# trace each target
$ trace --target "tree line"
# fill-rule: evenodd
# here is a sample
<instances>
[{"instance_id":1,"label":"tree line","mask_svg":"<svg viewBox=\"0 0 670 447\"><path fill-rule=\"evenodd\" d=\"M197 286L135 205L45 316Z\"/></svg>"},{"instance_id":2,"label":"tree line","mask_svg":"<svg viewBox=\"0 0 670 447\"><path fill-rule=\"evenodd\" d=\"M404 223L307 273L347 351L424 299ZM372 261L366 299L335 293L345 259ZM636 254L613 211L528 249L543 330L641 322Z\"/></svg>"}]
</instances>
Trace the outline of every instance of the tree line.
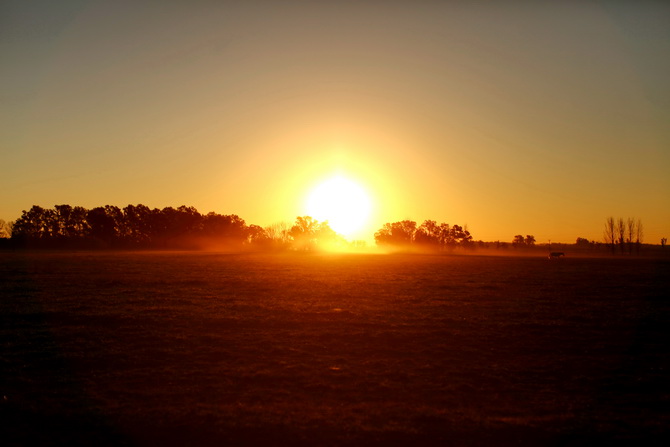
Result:
<instances>
[{"instance_id":1,"label":"tree line","mask_svg":"<svg viewBox=\"0 0 670 447\"><path fill-rule=\"evenodd\" d=\"M57 205L50 209L34 206L28 211L23 211L21 216L14 222L11 231L11 238L15 246L34 248L177 248L196 247L206 240L214 240L226 245L241 245L250 240L257 230L254 226L247 226L243 219L235 215L221 215L216 213L200 214L195 208L183 206L176 208L151 209L143 204L120 207L107 205L89 209L79 206Z\"/></svg>"},{"instance_id":2,"label":"tree line","mask_svg":"<svg viewBox=\"0 0 670 447\"><path fill-rule=\"evenodd\" d=\"M622 255L627 251L631 255L634 249L638 254L643 240L644 232L644 228L640 219L629 218L625 220L620 217L616 219L613 217L608 217L605 223L605 227L603 235L606 245L611 249L612 253L616 253L618 247ZM665 245L665 241L663 239L660 244Z\"/></svg>"},{"instance_id":3,"label":"tree line","mask_svg":"<svg viewBox=\"0 0 670 447\"><path fill-rule=\"evenodd\" d=\"M139 204L122 208L108 205L87 209L81 206L57 205L52 208L33 207L26 211L14 222L0 221L0 247L21 248L52 248L175 249L245 249L310 251L335 248L361 248L366 244L361 241L348 242L325 222L320 222L309 216L298 216L293 224L282 222L264 227L247 223L236 214L223 215L212 212L203 215L193 207L182 206L158 209ZM475 242L467 227L427 220L420 225L410 219L385 224L373 235L377 246L391 249L445 251L457 248L490 248L491 244L480 241ZM604 243L614 254L639 252L643 242L644 230L641 220L608 217L605 224ZM516 249L531 249L537 247L534 235L514 235L511 246ZM601 243L577 237L575 248L597 250ZM506 248L508 243L495 241L495 249ZM665 237L660 243L664 248L666 241Z\"/></svg>"},{"instance_id":4,"label":"tree line","mask_svg":"<svg viewBox=\"0 0 670 447\"><path fill-rule=\"evenodd\" d=\"M383 227L374 234L376 244L382 247L398 248L403 249L413 248L422 249L442 250L453 249L457 247L471 247L473 238L467 228L459 225L455 225L451 226L446 223L437 224L435 220L426 220L418 227L416 221L406 220L384 224Z\"/></svg>"},{"instance_id":5,"label":"tree line","mask_svg":"<svg viewBox=\"0 0 670 447\"><path fill-rule=\"evenodd\" d=\"M212 212L203 215L193 207L181 206L177 207L151 208L141 204L131 205L122 208L108 205L88 209L80 206L56 205L52 208L44 208L36 205L22 213L16 221L9 223L3 222L0 238L5 242L3 246L15 248L80 249L108 248L115 249L199 249L204 248L312 251L321 249L342 248L362 248L366 244L362 241L348 242L331 228L327 221L321 222L309 216L298 216L293 224L282 222L263 227L247 223L236 214L223 215ZM385 224L375 234L375 241L380 246L405 248L409 246L440 249L449 249L471 245L472 237L467 228L428 220L419 226L415 221L407 220Z\"/></svg>"},{"instance_id":6,"label":"tree line","mask_svg":"<svg viewBox=\"0 0 670 447\"><path fill-rule=\"evenodd\" d=\"M282 222L264 228L253 224L248 225L244 220L235 214L223 215L212 212L203 215L193 207L181 206L177 208L169 207L160 209L138 204L122 208L108 205L89 209L79 206L57 205L52 208L34 206L23 213L15 222L0 222L0 236L5 246L13 248L80 249L110 248L115 249L202 249L207 248L231 250L259 249L266 250L290 250L309 251L338 246L356 246L361 244L347 242L331 228L327 222L320 222L309 216L299 216L293 225Z\"/></svg>"}]
</instances>

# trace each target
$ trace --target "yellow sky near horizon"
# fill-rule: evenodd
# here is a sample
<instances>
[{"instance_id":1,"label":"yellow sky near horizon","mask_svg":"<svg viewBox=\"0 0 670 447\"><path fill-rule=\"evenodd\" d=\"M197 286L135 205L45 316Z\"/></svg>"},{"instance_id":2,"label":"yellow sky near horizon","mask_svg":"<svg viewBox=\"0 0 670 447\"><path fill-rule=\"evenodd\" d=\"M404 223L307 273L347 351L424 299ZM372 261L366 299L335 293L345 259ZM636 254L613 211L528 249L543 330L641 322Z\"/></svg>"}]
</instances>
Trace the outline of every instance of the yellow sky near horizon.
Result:
<instances>
[{"instance_id":1,"label":"yellow sky near horizon","mask_svg":"<svg viewBox=\"0 0 670 447\"><path fill-rule=\"evenodd\" d=\"M645 226L645 241L656 244L670 233L670 92L670 29L670 6L661 2L389 2L181 2L73 0L60 2L3 2L0 23L0 145L3 162L0 166L0 218L11 221L35 204L47 207L62 203L85 206L143 204L152 207L190 205L205 213L237 214L248 222L264 226L305 214L305 200L316 183L341 172L367 188L374 201L373 216L361 237L368 240L386 222L429 219L468 226L476 239L511 241L515 234L534 234L538 242L573 242L578 236L600 241L607 216L640 218Z\"/></svg>"}]
</instances>

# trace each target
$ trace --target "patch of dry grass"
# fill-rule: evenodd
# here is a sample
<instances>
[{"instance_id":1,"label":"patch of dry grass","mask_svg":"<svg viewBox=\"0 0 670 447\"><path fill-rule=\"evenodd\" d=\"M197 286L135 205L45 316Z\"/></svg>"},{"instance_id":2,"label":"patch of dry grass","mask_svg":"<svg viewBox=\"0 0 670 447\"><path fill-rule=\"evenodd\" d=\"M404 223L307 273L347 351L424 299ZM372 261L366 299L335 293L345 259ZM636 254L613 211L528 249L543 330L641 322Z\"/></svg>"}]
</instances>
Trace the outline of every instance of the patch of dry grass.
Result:
<instances>
[{"instance_id":1,"label":"patch of dry grass","mask_svg":"<svg viewBox=\"0 0 670 447\"><path fill-rule=\"evenodd\" d=\"M667 440L670 393L668 342L668 263L660 260L606 259L562 259L459 256L380 255L233 255L190 253L9 253L0 255L2 360L0 365L3 429L10 444L37 444L220 445L408 445L549 444Z\"/></svg>"}]
</instances>

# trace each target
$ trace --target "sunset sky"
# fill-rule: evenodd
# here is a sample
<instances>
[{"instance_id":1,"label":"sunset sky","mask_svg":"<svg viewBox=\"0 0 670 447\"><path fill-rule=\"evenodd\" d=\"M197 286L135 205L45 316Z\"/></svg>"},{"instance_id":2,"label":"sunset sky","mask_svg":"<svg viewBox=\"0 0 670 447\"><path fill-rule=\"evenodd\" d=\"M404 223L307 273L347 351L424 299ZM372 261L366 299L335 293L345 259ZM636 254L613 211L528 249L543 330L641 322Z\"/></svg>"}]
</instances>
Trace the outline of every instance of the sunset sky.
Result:
<instances>
[{"instance_id":1,"label":"sunset sky","mask_svg":"<svg viewBox=\"0 0 670 447\"><path fill-rule=\"evenodd\" d=\"M0 1L0 218L13 221L34 204L46 207L62 204L85 206L141 204L153 207L192 205L203 213L237 214L248 222L264 226L304 215L307 198L319 183L338 174L350 178L367 190L373 204L370 223L357 237L370 240L382 223L405 219L467 224L475 239L511 241L516 234L533 234L539 243L554 241L574 242L577 237L600 240L607 216L642 219L646 242L655 243L670 235L670 2L656 1L473 1L100 1L90 0Z\"/></svg>"}]
</instances>

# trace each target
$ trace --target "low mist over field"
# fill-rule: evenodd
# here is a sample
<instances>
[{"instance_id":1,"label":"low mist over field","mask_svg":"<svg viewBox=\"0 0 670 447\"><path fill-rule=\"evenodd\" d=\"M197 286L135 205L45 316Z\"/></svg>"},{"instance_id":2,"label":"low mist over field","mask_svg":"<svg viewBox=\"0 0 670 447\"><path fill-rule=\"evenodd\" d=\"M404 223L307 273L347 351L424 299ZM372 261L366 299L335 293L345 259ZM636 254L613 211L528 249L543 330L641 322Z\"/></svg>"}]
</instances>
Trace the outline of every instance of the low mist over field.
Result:
<instances>
[{"instance_id":1,"label":"low mist over field","mask_svg":"<svg viewBox=\"0 0 670 447\"><path fill-rule=\"evenodd\" d=\"M669 440L670 358L668 351L668 261L659 259L508 257L428 255L344 255L84 252L80 253L0 253L1 419L4 445L466 445L663 444Z\"/></svg>"}]
</instances>

